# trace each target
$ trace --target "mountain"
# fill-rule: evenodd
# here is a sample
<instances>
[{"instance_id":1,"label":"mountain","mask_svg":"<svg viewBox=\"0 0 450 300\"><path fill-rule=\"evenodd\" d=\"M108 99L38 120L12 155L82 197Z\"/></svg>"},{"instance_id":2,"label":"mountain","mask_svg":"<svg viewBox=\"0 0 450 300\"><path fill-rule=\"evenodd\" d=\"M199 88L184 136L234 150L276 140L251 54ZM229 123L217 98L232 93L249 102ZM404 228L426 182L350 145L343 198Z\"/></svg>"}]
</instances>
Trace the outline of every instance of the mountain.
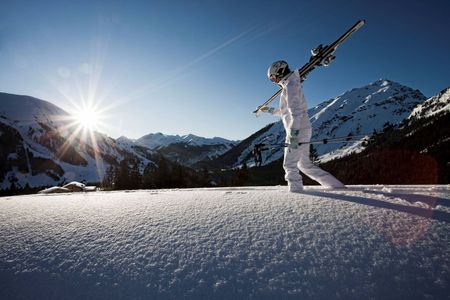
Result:
<instances>
[{"instance_id":1,"label":"mountain","mask_svg":"<svg viewBox=\"0 0 450 300\"><path fill-rule=\"evenodd\" d=\"M417 120L423 118L427 118L437 114L445 113L450 111L450 87L443 90L436 95L428 99L423 103L418 105L412 112L408 119L411 120Z\"/></svg>"},{"instance_id":2,"label":"mountain","mask_svg":"<svg viewBox=\"0 0 450 300\"><path fill-rule=\"evenodd\" d=\"M141 165L141 169L151 161L151 153L139 152L128 148L103 134L96 132L85 135L81 130L77 130L77 126L69 114L52 103L32 97L4 93L0 93L0 189L13 188L34 187L48 185L53 185L75 180L80 181L97 182L101 181L107 168L112 165L117 165L126 157L134 157L138 159Z\"/></svg>"},{"instance_id":3,"label":"mountain","mask_svg":"<svg viewBox=\"0 0 450 300\"><path fill-rule=\"evenodd\" d=\"M236 143L235 141L231 141L220 137L206 138L198 136L191 134L181 136L179 135L166 135L162 133L151 133L140 138L135 141L146 146L151 149L156 149L160 148L165 147L171 144L181 143L195 146L218 145L223 145L225 144L232 145Z\"/></svg>"},{"instance_id":4,"label":"mountain","mask_svg":"<svg viewBox=\"0 0 450 300\"><path fill-rule=\"evenodd\" d=\"M163 165L169 170L181 172L176 163L186 166L192 165L201 160L206 161L213 159L234 147L237 142L217 137L209 139L190 134L185 136L156 134L149 134L137 140L132 140L122 136L115 140L100 133L84 134L71 115L50 102L27 96L0 93L0 190L57 185L74 180L78 181L99 182L103 180L108 170L108 178L112 176L119 176L117 172L123 172L124 167L134 168L143 175L147 165L151 167L148 172L157 172L162 155L168 159ZM186 177L198 177L196 173L187 169L182 169Z\"/></svg>"},{"instance_id":5,"label":"mountain","mask_svg":"<svg viewBox=\"0 0 450 300\"><path fill-rule=\"evenodd\" d=\"M434 184L439 183L448 184L450 180L450 87L435 96L428 99L414 108L410 116L397 126L389 126L385 131L374 136L365 150L357 153L328 162L324 166L345 182L349 184L355 183L362 184L366 183L415 184Z\"/></svg>"},{"instance_id":6,"label":"mountain","mask_svg":"<svg viewBox=\"0 0 450 300\"><path fill-rule=\"evenodd\" d=\"M313 139L319 139L339 137L344 137L350 135L356 135L371 134L375 131L382 131L384 127L390 124L397 124L410 115L412 110L419 104L424 102L427 98L419 91L386 79L381 79L365 86L348 91L332 99L323 102L308 111L313 129ZM240 151L232 149L230 153L226 153L213 161L211 165L222 168L239 166L245 162L251 166L253 162L252 151L255 145L260 143L277 144L284 144L285 134L281 120L262 129L236 146ZM322 161L327 161L339 156L347 154L349 149L360 152L363 148L361 141L337 144L333 143L315 146L316 150ZM273 147L267 151L263 152L263 165L266 165L283 157L283 147Z\"/></svg>"},{"instance_id":7,"label":"mountain","mask_svg":"<svg viewBox=\"0 0 450 300\"><path fill-rule=\"evenodd\" d=\"M191 134L182 136L176 135L167 135L160 133L153 133L144 136L135 141L135 145L141 145L153 150L163 155L172 161L179 163L186 166L192 166L201 161L209 161L214 159L233 148L238 142L236 141L231 141L220 137L208 138L201 137Z\"/></svg>"}]
</instances>

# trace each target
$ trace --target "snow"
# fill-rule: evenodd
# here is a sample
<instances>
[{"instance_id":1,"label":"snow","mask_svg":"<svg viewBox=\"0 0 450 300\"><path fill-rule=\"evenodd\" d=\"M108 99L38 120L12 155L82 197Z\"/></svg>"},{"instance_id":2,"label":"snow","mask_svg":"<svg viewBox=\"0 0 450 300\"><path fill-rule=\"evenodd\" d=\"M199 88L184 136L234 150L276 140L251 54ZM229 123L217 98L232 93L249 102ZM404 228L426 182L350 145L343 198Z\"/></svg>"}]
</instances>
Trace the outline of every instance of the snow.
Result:
<instances>
[{"instance_id":1,"label":"snow","mask_svg":"<svg viewBox=\"0 0 450 300\"><path fill-rule=\"evenodd\" d=\"M352 142L350 142L342 143L340 148L334 150L321 156L318 160L321 163L327 162L338 158L345 157L351 154L354 154L362 152L365 148L364 144L367 142L367 138L360 138L362 139Z\"/></svg>"},{"instance_id":2,"label":"snow","mask_svg":"<svg viewBox=\"0 0 450 300\"><path fill-rule=\"evenodd\" d=\"M428 99L424 102L418 105L411 113L408 119L415 119L428 118L434 115L441 113L450 113L450 87L440 92L439 94Z\"/></svg>"},{"instance_id":3,"label":"snow","mask_svg":"<svg viewBox=\"0 0 450 300\"><path fill-rule=\"evenodd\" d=\"M19 196L0 198L0 293L4 299L42 298L65 299L336 299L448 299L450 285L450 185L437 186L352 186L344 190L325 190L320 187L308 186L302 194L288 194L285 187L257 187L104 192Z\"/></svg>"},{"instance_id":4,"label":"snow","mask_svg":"<svg viewBox=\"0 0 450 300\"><path fill-rule=\"evenodd\" d=\"M69 115L66 112L50 102L27 96L9 94L0 92L0 115L9 118L10 120L19 121L27 124L32 124L36 120L42 121L46 120L50 123L58 123Z\"/></svg>"}]
</instances>

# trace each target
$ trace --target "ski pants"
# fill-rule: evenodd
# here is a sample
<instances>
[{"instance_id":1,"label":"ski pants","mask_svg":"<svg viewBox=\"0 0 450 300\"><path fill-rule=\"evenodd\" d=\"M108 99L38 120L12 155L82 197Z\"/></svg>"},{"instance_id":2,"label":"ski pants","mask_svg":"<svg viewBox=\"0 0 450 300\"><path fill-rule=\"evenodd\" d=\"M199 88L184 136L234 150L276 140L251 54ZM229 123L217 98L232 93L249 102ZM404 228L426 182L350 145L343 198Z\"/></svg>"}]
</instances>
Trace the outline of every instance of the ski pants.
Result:
<instances>
[{"instance_id":1,"label":"ski pants","mask_svg":"<svg viewBox=\"0 0 450 300\"><path fill-rule=\"evenodd\" d=\"M285 180L290 184L302 184L302 178L299 172L299 169L307 176L316 181L323 186L329 188L344 187L344 184L330 174L312 163L310 159L310 144L302 144L296 150L288 147L285 148L283 165L285 172ZM306 142L310 140L311 136L311 129L300 130L300 141Z\"/></svg>"}]
</instances>

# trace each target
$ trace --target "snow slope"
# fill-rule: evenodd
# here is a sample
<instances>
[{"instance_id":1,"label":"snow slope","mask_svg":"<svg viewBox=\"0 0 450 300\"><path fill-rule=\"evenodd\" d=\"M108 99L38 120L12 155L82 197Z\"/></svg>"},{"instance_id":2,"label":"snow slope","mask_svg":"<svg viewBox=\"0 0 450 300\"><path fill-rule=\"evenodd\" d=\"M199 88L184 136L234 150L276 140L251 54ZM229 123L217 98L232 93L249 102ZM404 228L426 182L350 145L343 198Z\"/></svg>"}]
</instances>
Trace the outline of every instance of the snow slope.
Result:
<instances>
[{"instance_id":1,"label":"snow slope","mask_svg":"<svg viewBox=\"0 0 450 300\"><path fill-rule=\"evenodd\" d=\"M448 88L443 90L435 96L428 99L423 103L419 105L413 110L411 114L408 118L411 119L415 119L428 118L434 115L442 113L450 113L450 88Z\"/></svg>"},{"instance_id":2,"label":"snow slope","mask_svg":"<svg viewBox=\"0 0 450 300\"><path fill-rule=\"evenodd\" d=\"M0 294L6 299L262 299L448 299L450 288L450 186L353 186L346 190L323 190L319 187L309 187L301 194L287 194L284 187L264 187L106 192L80 194L34 195L0 198Z\"/></svg>"}]
</instances>

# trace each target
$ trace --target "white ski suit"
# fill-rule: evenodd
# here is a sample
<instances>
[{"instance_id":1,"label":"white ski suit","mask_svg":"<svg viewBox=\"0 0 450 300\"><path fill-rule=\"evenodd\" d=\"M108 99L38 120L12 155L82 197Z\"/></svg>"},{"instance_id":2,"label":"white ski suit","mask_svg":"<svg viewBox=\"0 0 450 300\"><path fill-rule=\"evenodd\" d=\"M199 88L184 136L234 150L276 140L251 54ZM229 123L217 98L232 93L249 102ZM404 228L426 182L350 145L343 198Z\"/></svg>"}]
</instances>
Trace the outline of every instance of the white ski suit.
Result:
<instances>
[{"instance_id":1,"label":"white ski suit","mask_svg":"<svg viewBox=\"0 0 450 300\"><path fill-rule=\"evenodd\" d=\"M290 135L292 130L299 129L299 142L309 142L312 134L311 124L309 118L307 110L308 110L306 100L301 87L300 77L297 70L285 79L281 80L279 83L283 89L280 97L280 103L279 108L275 109L272 113L281 117L286 133L286 143L290 143ZM323 186L328 188L345 187L342 183L329 173L314 165L310 159L310 144L302 144L297 148L285 147L283 167L285 171L285 179L288 183L290 191L298 191L303 189L302 178L298 170L299 169L306 175L319 183Z\"/></svg>"}]
</instances>

